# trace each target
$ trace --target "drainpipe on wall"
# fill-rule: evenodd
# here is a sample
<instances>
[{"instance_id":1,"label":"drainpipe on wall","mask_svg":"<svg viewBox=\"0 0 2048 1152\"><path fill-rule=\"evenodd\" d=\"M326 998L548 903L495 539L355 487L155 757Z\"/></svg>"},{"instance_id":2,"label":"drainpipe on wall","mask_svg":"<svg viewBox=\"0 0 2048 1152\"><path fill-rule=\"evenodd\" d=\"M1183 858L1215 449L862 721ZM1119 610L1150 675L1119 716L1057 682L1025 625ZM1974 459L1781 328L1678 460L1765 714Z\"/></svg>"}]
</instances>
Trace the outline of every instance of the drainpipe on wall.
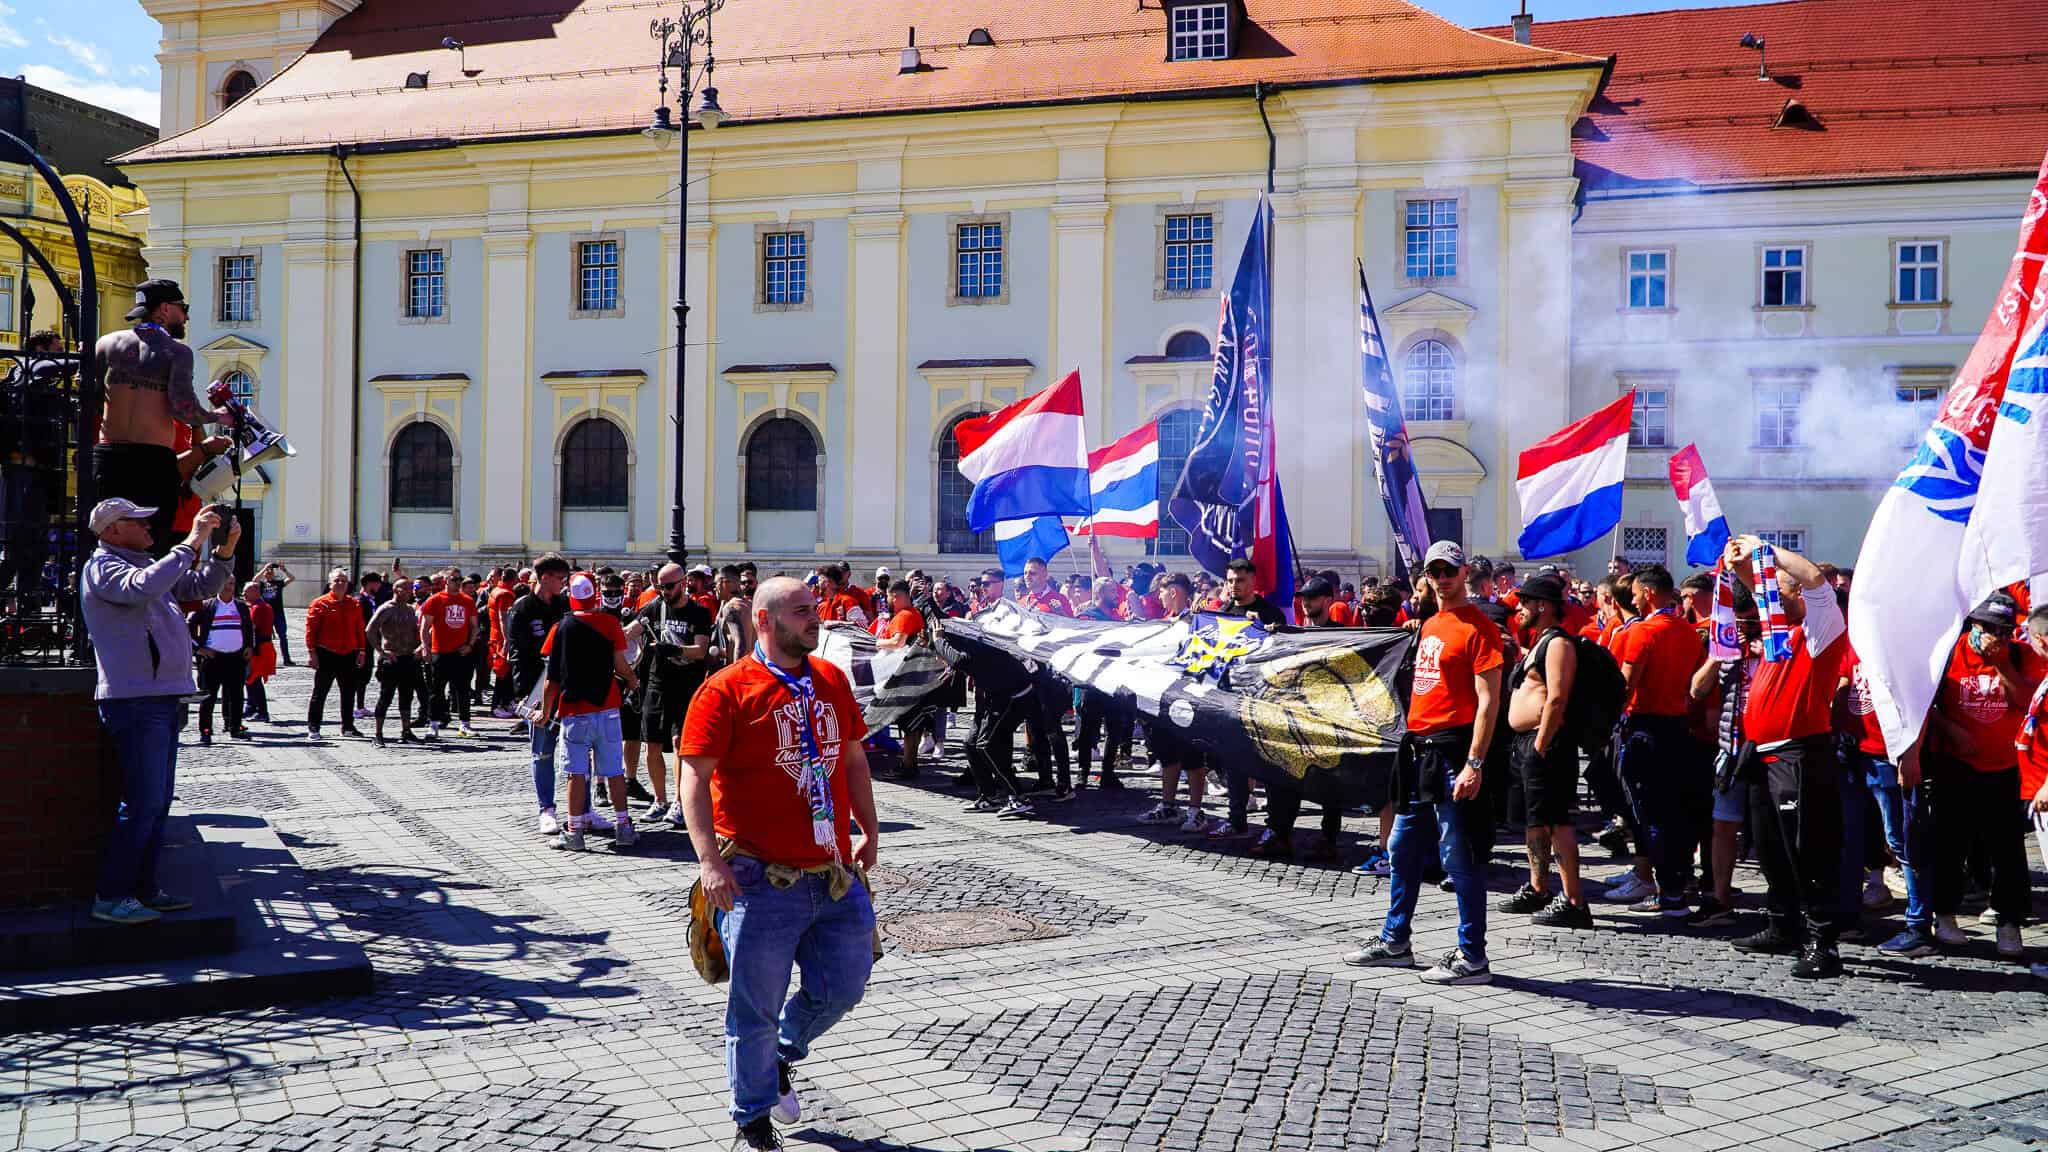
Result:
<instances>
[{"instance_id":1,"label":"drainpipe on wall","mask_svg":"<svg viewBox=\"0 0 2048 1152\"><path fill-rule=\"evenodd\" d=\"M346 162L353 151L352 146L336 145L333 151L341 172L350 186L352 197L352 309L350 377L350 476L348 513L349 517L349 569L352 577L360 578L362 566L362 553L359 526L361 420L362 297L363 293L361 195Z\"/></svg>"}]
</instances>

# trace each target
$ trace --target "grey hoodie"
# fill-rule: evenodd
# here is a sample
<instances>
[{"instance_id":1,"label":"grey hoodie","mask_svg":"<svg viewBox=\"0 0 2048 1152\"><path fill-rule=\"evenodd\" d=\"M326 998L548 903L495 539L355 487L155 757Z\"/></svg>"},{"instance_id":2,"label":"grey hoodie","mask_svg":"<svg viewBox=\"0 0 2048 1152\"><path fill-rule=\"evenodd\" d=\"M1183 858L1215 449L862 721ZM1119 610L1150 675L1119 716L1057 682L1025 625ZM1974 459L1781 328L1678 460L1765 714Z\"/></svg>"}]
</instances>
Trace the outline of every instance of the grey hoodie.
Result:
<instances>
[{"instance_id":1,"label":"grey hoodie","mask_svg":"<svg viewBox=\"0 0 2048 1152\"><path fill-rule=\"evenodd\" d=\"M174 545L163 559L153 561L147 553L110 547L102 542L85 564L83 614L94 647L98 673L95 700L195 694L191 640L177 603L202 600L215 596L231 573L231 562L210 557L195 570L193 549L185 543Z\"/></svg>"}]
</instances>

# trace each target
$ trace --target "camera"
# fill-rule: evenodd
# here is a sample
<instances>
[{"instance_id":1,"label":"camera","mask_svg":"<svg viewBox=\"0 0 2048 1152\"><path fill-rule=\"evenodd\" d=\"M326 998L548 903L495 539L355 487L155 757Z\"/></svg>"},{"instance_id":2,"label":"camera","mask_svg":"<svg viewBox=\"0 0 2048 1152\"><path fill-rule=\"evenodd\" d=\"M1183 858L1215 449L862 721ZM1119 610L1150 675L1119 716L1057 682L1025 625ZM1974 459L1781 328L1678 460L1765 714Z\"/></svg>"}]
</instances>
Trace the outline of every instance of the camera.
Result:
<instances>
[{"instance_id":1,"label":"camera","mask_svg":"<svg viewBox=\"0 0 2048 1152\"><path fill-rule=\"evenodd\" d=\"M209 547L215 550L225 546L228 540L230 527L235 518L235 510L228 505L214 503L205 505L202 511L213 511L217 516L219 521L213 531Z\"/></svg>"}]
</instances>

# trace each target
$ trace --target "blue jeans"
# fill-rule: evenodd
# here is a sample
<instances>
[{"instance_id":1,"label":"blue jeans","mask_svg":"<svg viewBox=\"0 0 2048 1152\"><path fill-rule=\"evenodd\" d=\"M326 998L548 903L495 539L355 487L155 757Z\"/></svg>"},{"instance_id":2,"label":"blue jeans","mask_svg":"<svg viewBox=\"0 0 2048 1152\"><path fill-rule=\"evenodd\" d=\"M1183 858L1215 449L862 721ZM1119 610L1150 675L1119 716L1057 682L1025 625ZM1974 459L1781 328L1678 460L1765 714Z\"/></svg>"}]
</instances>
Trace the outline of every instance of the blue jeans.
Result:
<instances>
[{"instance_id":1,"label":"blue jeans","mask_svg":"<svg viewBox=\"0 0 2048 1152\"><path fill-rule=\"evenodd\" d=\"M97 710L117 753L123 776L122 793L113 828L103 849L96 893L102 899L118 901L129 897L146 898L157 892L156 869L174 786L180 701L178 697L156 696L99 701Z\"/></svg>"},{"instance_id":2,"label":"blue jeans","mask_svg":"<svg viewBox=\"0 0 2048 1152\"><path fill-rule=\"evenodd\" d=\"M552 811L556 806L555 793L557 728L553 725L530 724L529 737L530 761L538 807L542 811Z\"/></svg>"},{"instance_id":3,"label":"blue jeans","mask_svg":"<svg viewBox=\"0 0 2048 1152\"><path fill-rule=\"evenodd\" d=\"M1858 762L1844 759L1841 771L1841 836L1837 923L1844 929L1859 923L1862 917L1861 898L1865 863L1867 812L1870 796L1867 774Z\"/></svg>"},{"instance_id":4,"label":"blue jeans","mask_svg":"<svg viewBox=\"0 0 2048 1152\"><path fill-rule=\"evenodd\" d=\"M1865 785L1876 802L1887 847L1900 864L1908 892L1904 920L1909 928L1931 930L1932 915L1927 886L1928 876L1914 861L1926 859L1922 850L1926 840L1924 818L1918 818L1920 789L1903 789L1896 766L1882 757L1858 751L1850 753L1852 770L1860 769Z\"/></svg>"},{"instance_id":5,"label":"blue jeans","mask_svg":"<svg viewBox=\"0 0 2048 1152\"><path fill-rule=\"evenodd\" d=\"M721 915L719 927L731 971L725 1028L725 1044L731 1115L741 1125L767 1114L778 1098L777 1059L793 1063L804 1059L813 1043L861 1001L873 962L872 941L875 917L866 887L858 882L839 900L830 899L826 877L805 874L791 888L779 889L766 879L762 861L738 855L731 862L741 889L732 911ZM793 964L801 968L800 986L794 996L787 995Z\"/></svg>"},{"instance_id":6,"label":"blue jeans","mask_svg":"<svg viewBox=\"0 0 2048 1152\"><path fill-rule=\"evenodd\" d=\"M569 776L623 777L625 773L621 716L618 708L591 713L560 717L560 748L564 772Z\"/></svg>"},{"instance_id":7,"label":"blue jeans","mask_svg":"<svg viewBox=\"0 0 2048 1152\"><path fill-rule=\"evenodd\" d=\"M1490 847L1477 833L1490 827L1490 813L1477 800L1430 802L1410 799L1397 805L1389 849L1391 860L1390 908L1380 938L1391 944L1407 943L1424 872L1426 852L1437 851L1444 870L1454 884L1459 917L1458 944L1470 962L1485 963L1486 899L1483 860ZM1456 773L1448 768L1441 770L1435 794L1449 797Z\"/></svg>"}]
</instances>

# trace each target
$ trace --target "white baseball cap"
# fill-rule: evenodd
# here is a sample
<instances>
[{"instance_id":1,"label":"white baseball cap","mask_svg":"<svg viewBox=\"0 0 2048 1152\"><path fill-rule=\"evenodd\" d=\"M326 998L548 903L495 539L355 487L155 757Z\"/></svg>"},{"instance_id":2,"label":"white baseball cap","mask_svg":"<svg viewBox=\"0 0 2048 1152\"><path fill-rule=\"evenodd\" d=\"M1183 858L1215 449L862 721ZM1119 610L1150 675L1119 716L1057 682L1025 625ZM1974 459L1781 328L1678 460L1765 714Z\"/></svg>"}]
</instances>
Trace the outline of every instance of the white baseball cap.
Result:
<instances>
[{"instance_id":1,"label":"white baseball cap","mask_svg":"<svg viewBox=\"0 0 2048 1152\"><path fill-rule=\"evenodd\" d=\"M591 600L597 597L597 588L589 573L579 572L573 575L568 585L568 594L572 600Z\"/></svg>"},{"instance_id":2,"label":"white baseball cap","mask_svg":"<svg viewBox=\"0 0 2048 1152\"><path fill-rule=\"evenodd\" d=\"M101 535L117 521L129 519L139 519L146 520L156 515L157 509L138 505L124 498L115 497L104 500L95 505L89 516L89 526L94 535Z\"/></svg>"}]
</instances>

